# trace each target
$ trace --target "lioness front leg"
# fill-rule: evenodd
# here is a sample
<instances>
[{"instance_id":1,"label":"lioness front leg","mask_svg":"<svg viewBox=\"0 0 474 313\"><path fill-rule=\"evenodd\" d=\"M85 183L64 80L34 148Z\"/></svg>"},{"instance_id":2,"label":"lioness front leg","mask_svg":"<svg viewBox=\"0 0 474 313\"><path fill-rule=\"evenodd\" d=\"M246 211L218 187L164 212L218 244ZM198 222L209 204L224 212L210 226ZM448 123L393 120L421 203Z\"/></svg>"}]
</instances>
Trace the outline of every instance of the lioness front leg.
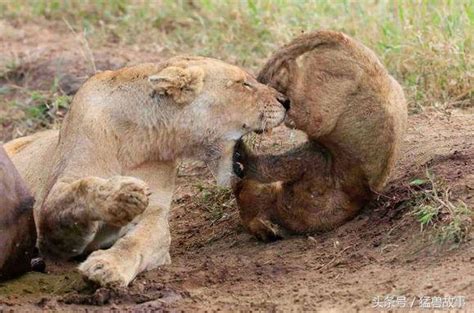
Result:
<instances>
[{"instance_id":1,"label":"lioness front leg","mask_svg":"<svg viewBox=\"0 0 474 313\"><path fill-rule=\"evenodd\" d=\"M132 228L109 249L95 251L79 267L80 272L89 279L103 285L113 285L126 286L134 279L137 274L145 270L150 270L170 262L169 248L170 244L170 235L168 221L168 216L174 190L174 182L176 174L176 164L171 162L144 164L139 168L133 170L130 174L139 177L148 183L153 192L149 200L149 205L143 214L136 219L137 224Z\"/></svg>"},{"instance_id":2,"label":"lioness front leg","mask_svg":"<svg viewBox=\"0 0 474 313\"><path fill-rule=\"evenodd\" d=\"M39 216L39 234L38 241L40 251L44 254L67 258L80 255L94 238L101 222L109 225L123 227L144 211L148 204L149 189L143 181L132 177L122 176L117 176L107 179L96 177L88 177L77 180L71 183L60 181L54 186L42 207Z\"/></svg>"},{"instance_id":3,"label":"lioness front leg","mask_svg":"<svg viewBox=\"0 0 474 313\"><path fill-rule=\"evenodd\" d=\"M139 224L115 243L110 249L104 250L98 250L92 253L79 267L79 271L90 280L95 282L103 286L109 285L118 286L126 286L142 271L154 269L161 265L170 263L169 247L171 242L168 221L168 209L164 209L156 207L149 207L140 217Z\"/></svg>"}]
</instances>

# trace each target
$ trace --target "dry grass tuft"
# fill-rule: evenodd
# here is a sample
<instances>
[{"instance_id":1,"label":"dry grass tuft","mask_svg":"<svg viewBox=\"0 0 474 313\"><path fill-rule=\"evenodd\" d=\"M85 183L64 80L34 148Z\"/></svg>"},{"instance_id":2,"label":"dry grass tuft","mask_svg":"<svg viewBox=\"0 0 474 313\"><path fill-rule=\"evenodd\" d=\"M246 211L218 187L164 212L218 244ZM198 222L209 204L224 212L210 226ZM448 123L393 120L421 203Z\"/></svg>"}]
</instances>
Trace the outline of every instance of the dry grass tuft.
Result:
<instances>
[{"instance_id":1,"label":"dry grass tuft","mask_svg":"<svg viewBox=\"0 0 474 313\"><path fill-rule=\"evenodd\" d=\"M221 187L216 185L208 184L201 184L196 186L198 192L194 202L196 207L202 209L207 215L212 224L220 222L229 218L236 213L236 203L232 191L228 188Z\"/></svg>"},{"instance_id":2,"label":"dry grass tuft","mask_svg":"<svg viewBox=\"0 0 474 313\"><path fill-rule=\"evenodd\" d=\"M412 192L411 205L413 209L412 213L420 224L421 232L428 231L430 236L439 244L453 248L470 239L470 235L472 230L474 215L474 210L461 201L452 201L450 194L450 188L441 182L437 181L432 174L426 171L426 179L417 179L410 182L413 188Z\"/></svg>"}]
</instances>

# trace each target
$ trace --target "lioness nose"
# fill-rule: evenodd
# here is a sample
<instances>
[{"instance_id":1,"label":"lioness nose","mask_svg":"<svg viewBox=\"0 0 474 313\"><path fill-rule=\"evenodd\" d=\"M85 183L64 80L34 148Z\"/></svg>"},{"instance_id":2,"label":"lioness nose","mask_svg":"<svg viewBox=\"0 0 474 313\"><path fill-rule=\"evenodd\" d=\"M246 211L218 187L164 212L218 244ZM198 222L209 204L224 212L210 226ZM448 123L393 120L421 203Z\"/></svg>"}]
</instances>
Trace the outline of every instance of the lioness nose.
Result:
<instances>
[{"instance_id":1,"label":"lioness nose","mask_svg":"<svg viewBox=\"0 0 474 313\"><path fill-rule=\"evenodd\" d=\"M290 101L286 96L282 95L278 95L277 98L277 99L287 111L290 109Z\"/></svg>"}]
</instances>

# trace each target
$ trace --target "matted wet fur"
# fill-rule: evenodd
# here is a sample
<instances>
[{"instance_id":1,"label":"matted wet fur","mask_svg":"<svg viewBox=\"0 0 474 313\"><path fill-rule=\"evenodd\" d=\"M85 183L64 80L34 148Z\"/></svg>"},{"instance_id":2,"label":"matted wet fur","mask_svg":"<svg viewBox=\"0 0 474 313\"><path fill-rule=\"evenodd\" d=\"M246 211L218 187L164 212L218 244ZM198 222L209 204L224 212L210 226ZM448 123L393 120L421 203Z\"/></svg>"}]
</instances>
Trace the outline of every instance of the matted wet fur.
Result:
<instances>
[{"instance_id":1,"label":"matted wet fur","mask_svg":"<svg viewBox=\"0 0 474 313\"><path fill-rule=\"evenodd\" d=\"M13 164L8 157L4 149L0 145L0 281L6 279L10 278L30 270L30 262L33 256L35 246L36 236L35 227L33 217L33 206L34 200Z\"/></svg>"},{"instance_id":2,"label":"matted wet fur","mask_svg":"<svg viewBox=\"0 0 474 313\"><path fill-rule=\"evenodd\" d=\"M95 75L82 86L74 98L69 111L59 131L53 130L18 139L6 144L5 148L36 197L35 215L40 253L65 259L93 252L78 268L86 277L103 285L114 284L125 286L139 273L170 262L169 248L170 242L168 215L174 189L177 160L185 157L205 160L215 172L218 183L227 185L232 174L232 155L235 141L248 132L274 127L283 121L285 114L285 97L272 88L258 82L244 70L214 59L199 57L177 57L158 64L143 64L114 71L106 71Z\"/></svg>"},{"instance_id":3,"label":"matted wet fur","mask_svg":"<svg viewBox=\"0 0 474 313\"><path fill-rule=\"evenodd\" d=\"M373 52L362 44L342 33L331 31L318 31L298 37L275 53L265 65L258 76L258 80L275 88L289 97L291 103L287 123L308 134L308 143L281 155L253 155L243 144L238 150L239 160L243 165L245 178L234 187L243 223L250 232L262 240L277 239L285 234L281 227L294 233L301 233L330 230L353 218L374 193L380 192L385 185L397 158L407 118L406 101L401 87L389 74Z\"/></svg>"}]
</instances>

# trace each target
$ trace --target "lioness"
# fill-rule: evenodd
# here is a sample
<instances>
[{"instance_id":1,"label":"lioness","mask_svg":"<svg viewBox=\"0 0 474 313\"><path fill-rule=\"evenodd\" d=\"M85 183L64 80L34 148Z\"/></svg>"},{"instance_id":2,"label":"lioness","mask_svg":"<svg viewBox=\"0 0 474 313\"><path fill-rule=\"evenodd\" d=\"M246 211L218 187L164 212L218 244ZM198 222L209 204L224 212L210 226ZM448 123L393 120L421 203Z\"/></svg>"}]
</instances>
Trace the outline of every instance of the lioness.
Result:
<instances>
[{"instance_id":1,"label":"lioness","mask_svg":"<svg viewBox=\"0 0 474 313\"><path fill-rule=\"evenodd\" d=\"M249 231L262 240L276 239L284 235L285 229L295 233L331 230L354 216L374 193L380 192L385 185L396 160L404 132L407 116L406 102L401 87L389 74L371 50L343 33L330 31L318 31L300 36L274 54L258 75L258 80L275 88L289 97L292 104L288 114L287 123L308 134L308 142L282 155L252 155L243 145L238 153L243 167L244 180L238 183L235 188L242 220Z\"/></svg>"},{"instance_id":2,"label":"lioness","mask_svg":"<svg viewBox=\"0 0 474 313\"><path fill-rule=\"evenodd\" d=\"M169 248L170 242L168 215L174 189L177 160L184 157L204 160L213 167L219 184L228 183L232 170L232 154L235 141L248 132L274 127L283 121L288 100L272 88L259 83L250 75L241 69L217 60L201 57L177 57L158 64L143 64L114 71L105 71L90 78L76 94L60 130L47 131L9 142L4 146L36 197L37 203L34 208L40 252L44 255L68 258L95 251L78 268L88 278L101 284L128 285L138 273L170 262Z\"/></svg>"}]
</instances>

